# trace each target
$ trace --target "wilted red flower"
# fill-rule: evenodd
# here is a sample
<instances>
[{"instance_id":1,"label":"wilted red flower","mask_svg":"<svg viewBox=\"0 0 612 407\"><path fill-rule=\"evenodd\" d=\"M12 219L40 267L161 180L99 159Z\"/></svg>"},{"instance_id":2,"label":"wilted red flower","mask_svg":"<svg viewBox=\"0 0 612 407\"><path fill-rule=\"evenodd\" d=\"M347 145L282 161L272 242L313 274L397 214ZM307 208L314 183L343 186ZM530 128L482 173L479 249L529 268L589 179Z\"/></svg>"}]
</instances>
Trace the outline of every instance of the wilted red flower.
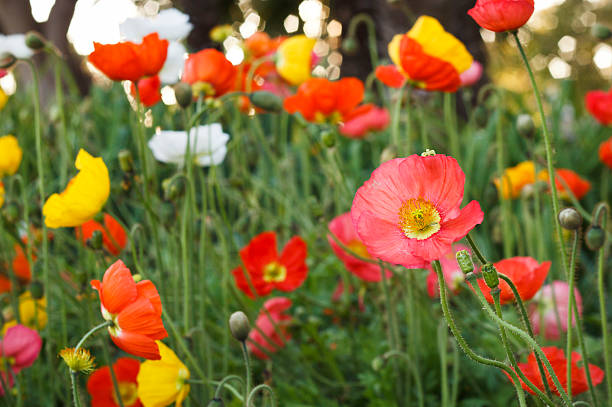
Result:
<instances>
[{"instance_id":1,"label":"wilted red flower","mask_svg":"<svg viewBox=\"0 0 612 407\"><path fill-rule=\"evenodd\" d=\"M585 106L592 116L603 125L608 125L612 123L612 88L607 92L599 90L586 92L585 101Z\"/></svg>"},{"instance_id":2,"label":"wilted red flower","mask_svg":"<svg viewBox=\"0 0 612 407\"><path fill-rule=\"evenodd\" d=\"M569 284L563 281L555 281L551 284L543 286L534 297L529 308L529 318L533 326L534 333L537 335L543 328L545 339L556 340L560 339L560 334L567 331L570 298L569 297ZM582 299L577 288L573 288L578 312L582 316ZM576 326L575 313L572 317L572 326Z\"/></svg>"},{"instance_id":3,"label":"wilted red flower","mask_svg":"<svg viewBox=\"0 0 612 407\"><path fill-rule=\"evenodd\" d=\"M455 294L458 293L461 284L465 279L464 274L460 268L456 258L456 253L461 250L465 250L471 253L471 250L466 246L462 244L453 244L451 250L442 257L440 259L440 263L443 273L445 282L447 287L450 292ZM429 265L430 273L427 278L426 282L428 294L431 298L435 298L439 296L439 287L437 273Z\"/></svg>"},{"instance_id":4,"label":"wilted red flower","mask_svg":"<svg viewBox=\"0 0 612 407\"><path fill-rule=\"evenodd\" d=\"M556 176L555 181L556 187L561 197L569 199L569 194L565 191L564 182L568 186L574 196L580 200L588 193L591 187L590 182L582 178L574 171L567 169L560 168L555 170ZM548 173L546 170L542 170L538 175L538 179L548 181ZM560 178L564 181L562 182L559 178Z\"/></svg>"},{"instance_id":5,"label":"wilted red flower","mask_svg":"<svg viewBox=\"0 0 612 407\"><path fill-rule=\"evenodd\" d=\"M118 260L106 270L102 282L95 280L91 280L92 287L98 291L100 298L102 315L104 319L113 323L108 329L112 340L117 346L130 354L148 359L159 360L160 356L158 346L155 341L168 337L161 318L162 308L161 301L157 290L151 281L145 280L136 283L132 277L130 271L121 260Z\"/></svg>"},{"instance_id":6,"label":"wilted red flower","mask_svg":"<svg viewBox=\"0 0 612 407\"><path fill-rule=\"evenodd\" d=\"M399 264L409 268L421 268L430 262L441 258L451 249L451 245L462 238L476 225L482 222L484 215L478 202L472 201L461 210L464 191L465 175L454 158L439 154L431 156L412 155L408 157L390 160L380 165L372 174L371 178L360 187L355 196L351 210L351 214L357 233L371 255L394 264Z\"/></svg>"},{"instance_id":7,"label":"wilted red flower","mask_svg":"<svg viewBox=\"0 0 612 407\"><path fill-rule=\"evenodd\" d=\"M287 331L287 327L292 317L283 313L292 306L292 301L284 297L276 297L268 300L264 304L265 309L260 312L255 324L258 329L252 329L247 340L247 345L252 353L260 359L268 359L268 355L261 350L260 347L269 353L274 353L279 349L284 347L286 342L292 337Z\"/></svg>"},{"instance_id":8,"label":"wilted red flower","mask_svg":"<svg viewBox=\"0 0 612 407\"><path fill-rule=\"evenodd\" d=\"M87 221L79 227L75 228L75 232L76 238L85 244L88 239L90 239L95 231L100 231L102 234L104 247L113 255L117 255L125 248L127 241L127 235L123 227L109 214L104 214L104 226L94 220Z\"/></svg>"},{"instance_id":9,"label":"wilted red flower","mask_svg":"<svg viewBox=\"0 0 612 407\"><path fill-rule=\"evenodd\" d=\"M372 104L364 104L356 108L344 117L344 123L338 128L341 134L351 138L364 138L369 132L385 130L390 120L390 116L388 112L385 108L380 108Z\"/></svg>"},{"instance_id":10,"label":"wilted red flower","mask_svg":"<svg viewBox=\"0 0 612 407\"><path fill-rule=\"evenodd\" d=\"M215 49L205 49L190 55L185 62L184 69L182 76L182 81L199 87L198 91L203 92L205 96L216 97L220 96L231 90L236 86L238 71L236 67L228 60L223 53Z\"/></svg>"},{"instance_id":11,"label":"wilted red flower","mask_svg":"<svg viewBox=\"0 0 612 407\"><path fill-rule=\"evenodd\" d=\"M567 392L567 360L563 350L556 347L542 347L542 350L550 363L563 389ZM578 363L581 359L581 355L576 352L572 352L571 359L571 383L572 395L577 395L588 390L588 385L584 366L579 367ZM524 374L536 387L542 391L546 391L540 374L535 354L532 352L528 357L527 363L518 363L518 367ZM604 371L592 363L588 366L593 384L595 386L602 382L604 377ZM560 395L551 377L547 374L549 388L558 396ZM522 380L521 381L522 388L532 394L535 394ZM512 380L508 374L504 372L508 377Z\"/></svg>"},{"instance_id":12,"label":"wilted red flower","mask_svg":"<svg viewBox=\"0 0 612 407\"><path fill-rule=\"evenodd\" d=\"M312 78L307 80L300 85L296 94L286 98L284 102L284 108L290 113L300 112L305 119L312 122L322 123L326 122L334 124L338 124L362 102L364 95L364 85L359 79L350 77L336 81L332 81L322 78Z\"/></svg>"},{"instance_id":13,"label":"wilted red flower","mask_svg":"<svg viewBox=\"0 0 612 407\"><path fill-rule=\"evenodd\" d=\"M161 99L160 86L161 88L161 82L158 76L157 75L146 78L140 79L137 84L138 88L138 96L136 93L136 87L132 82L131 87L131 93L134 98L138 97L140 101L143 105L147 107L151 107L158 103Z\"/></svg>"},{"instance_id":14,"label":"wilted red flower","mask_svg":"<svg viewBox=\"0 0 612 407\"><path fill-rule=\"evenodd\" d=\"M160 39L157 33L152 33L143 38L142 43L138 44L131 42L122 42L114 44L104 44L94 43L94 51L89 55L88 60L98 69L110 79L116 81L129 80L135 82L144 77L157 75L162 68L167 57L168 41L164 39Z\"/></svg>"},{"instance_id":15,"label":"wilted red flower","mask_svg":"<svg viewBox=\"0 0 612 407\"><path fill-rule=\"evenodd\" d=\"M240 290L253 299L254 295L251 290L251 284L258 296L266 296L274 289L287 292L297 289L305 280L308 272L308 268L305 262L307 251L306 243L298 236L291 238L286 245L279 256L277 252L276 234L272 232L263 232L252 239L249 244L240 250L240 256L247 272L240 266L232 271L236 284Z\"/></svg>"},{"instance_id":16,"label":"wilted red flower","mask_svg":"<svg viewBox=\"0 0 612 407\"><path fill-rule=\"evenodd\" d=\"M350 212L335 217L330 223L328 227L331 232L337 239L354 252L365 258L372 258L366 248L357 235L352 221ZM354 257L342 249L334 240L331 236L328 236L328 241L337 257L342 261L347 269L361 279L365 281L376 282L380 281L382 273L379 265L363 261ZM391 277L391 273L387 270L386 274L387 278Z\"/></svg>"},{"instance_id":17,"label":"wilted red flower","mask_svg":"<svg viewBox=\"0 0 612 407\"><path fill-rule=\"evenodd\" d=\"M118 359L112 366L118 385L123 407L141 407L142 405L138 397L138 385L136 380L140 367L140 362L135 359L124 357ZM120 407L117 403L109 366L105 366L92 373L87 382L87 390L91 397L91 407Z\"/></svg>"},{"instance_id":18,"label":"wilted red flower","mask_svg":"<svg viewBox=\"0 0 612 407\"><path fill-rule=\"evenodd\" d=\"M599 157L602 162L610 168L612 168L612 136L611 138L601 144L599 148Z\"/></svg>"},{"instance_id":19,"label":"wilted red flower","mask_svg":"<svg viewBox=\"0 0 612 407\"><path fill-rule=\"evenodd\" d=\"M523 302L532 299L542 285L549 271L551 265L551 261L546 261L540 264L534 259L530 257L511 257L513 258L504 259L494 264L499 273L506 275L515 284ZM505 281L500 280L500 303L503 304L514 301L514 296L510 287ZM494 303L493 299L486 284L483 279L478 279L478 284L483 292L485 297L489 303Z\"/></svg>"},{"instance_id":20,"label":"wilted red flower","mask_svg":"<svg viewBox=\"0 0 612 407\"><path fill-rule=\"evenodd\" d=\"M477 0L475 6L467 12L480 26L491 31L497 32L512 31L522 27L529 19L534 11L534 0Z\"/></svg>"}]
</instances>

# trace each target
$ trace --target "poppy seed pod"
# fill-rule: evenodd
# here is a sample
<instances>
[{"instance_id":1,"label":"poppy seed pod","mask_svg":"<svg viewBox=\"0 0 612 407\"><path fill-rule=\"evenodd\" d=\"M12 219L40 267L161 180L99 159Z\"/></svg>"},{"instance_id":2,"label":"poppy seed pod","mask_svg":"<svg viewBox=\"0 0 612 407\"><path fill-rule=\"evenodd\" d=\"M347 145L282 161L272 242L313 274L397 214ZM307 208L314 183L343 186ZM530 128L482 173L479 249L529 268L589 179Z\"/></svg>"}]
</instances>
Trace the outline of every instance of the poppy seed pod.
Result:
<instances>
[{"instance_id":1,"label":"poppy seed pod","mask_svg":"<svg viewBox=\"0 0 612 407\"><path fill-rule=\"evenodd\" d=\"M280 112L283 108L283 102L281 98L275 94L271 92L267 91L257 91L249 94L249 99L256 107L272 112Z\"/></svg>"},{"instance_id":2,"label":"poppy seed pod","mask_svg":"<svg viewBox=\"0 0 612 407\"><path fill-rule=\"evenodd\" d=\"M461 250L456 253L456 259L462 272L466 274L473 272L474 266L470 254L467 250Z\"/></svg>"},{"instance_id":3,"label":"poppy seed pod","mask_svg":"<svg viewBox=\"0 0 612 407\"><path fill-rule=\"evenodd\" d=\"M570 230L575 230L579 229L582 223L582 218L576 209L572 208L565 208L559 212L558 218L561 226L565 229Z\"/></svg>"},{"instance_id":4,"label":"poppy seed pod","mask_svg":"<svg viewBox=\"0 0 612 407\"><path fill-rule=\"evenodd\" d=\"M493 289L499 286L499 279L497 271L494 265L490 263L488 263L482 266L482 274L484 278L485 282L489 288Z\"/></svg>"},{"instance_id":5,"label":"poppy seed pod","mask_svg":"<svg viewBox=\"0 0 612 407\"><path fill-rule=\"evenodd\" d=\"M335 132L331 131L323 131L321 135L321 139L324 146L328 148L332 148L335 146L336 142L336 137Z\"/></svg>"},{"instance_id":6,"label":"poppy seed pod","mask_svg":"<svg viewBox=\"0 0 612 407\"><path fill-rule=\"evenodd\" d=\"M605 232L600 226L596 225L592 225L587 231L585 235L585 239L586 243L590 250L596 251L603 247L605 240Z\"/></svg>"},{"instance_id":7,"label":"poppy seed pod","mask_svg":"<svg viewBox=\"0 0 612 407\"><path fill-rule=\"evenodd\" d=\"M30 31L26 33L25 40L26 46L31 49L36 51L41 50L45 47L45 40L42 36L42 35L37 32L33 31Z\"/></svg>"},{"instance_id":8,"label":"poppy seed pod","mask_svg":"<svg viewBox=\"0 0 612 407\"><path fill-rule=\"evenodd\" d=\"M230 330L235 339L243 343L248 338L250 330L250 326L248 318L245 313L241 311L237 311L232 314L229 319L229 324Z\"/></svg>"}]
</instances>

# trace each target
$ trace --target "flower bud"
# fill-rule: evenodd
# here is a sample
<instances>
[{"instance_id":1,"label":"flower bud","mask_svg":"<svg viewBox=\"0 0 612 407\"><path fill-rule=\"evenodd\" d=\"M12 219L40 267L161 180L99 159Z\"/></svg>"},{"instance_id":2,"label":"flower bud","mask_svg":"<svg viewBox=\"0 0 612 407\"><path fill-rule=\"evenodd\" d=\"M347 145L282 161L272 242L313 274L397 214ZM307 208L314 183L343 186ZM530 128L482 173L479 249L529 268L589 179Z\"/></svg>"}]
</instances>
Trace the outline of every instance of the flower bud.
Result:
<instances>
[{"instance_id":1,"label":"flower bud","mask_svg":"<svg viewBox=\"0 0 612 407\"><path fill-rule=\"evenodd\" d=\"M86 349L82 348L77 349L73 348L64 348L59 354L59 355L70 369L75 372L82 372L88 374L94 370L95 362L94 364L95 357L91 356L90 352Z\"/></svg>"},{"instance_id":2,"label":"flower bud","mask_svg":"<svg viewBox=\"0 0 612 407\"><path fill-rule=\"evenodd\" d=\"M371 363L372 369L377 372L378 371L384 366L384 362L385 362L383 358L379 356L378 356L374 358Z\"/></svg>"},{"instance_id":3,"label":"flower bud","mask_svg":"<svg viewBox=\"0 0 612 407\"><path fill-rule=\"evenodd\" d=\"M558 219L561 225L564 229L571 230L575 230L579 229L582 223L582 218L576 209L572 208L565 208L559 212Z\"/></svg>"},{"instance_id":4,"label":"flower bud","mask_svg":"<svg viewBox=\"0 0 612 407\"><path fill-rule=\"evenodd\" d=\"M132 173L134 170L134 166L133 157L131 151L125 149L118 152L118 158L121 170L125 173Z\"/></svg>"},{"instance_id":5,"label":"flower bud","mask_svg":"<svg viewBox=\"0 0 612 407\"><path fill-rule=\"evenodd\" d=\"M222 399L218 398L213 398L207 405L207 407L224 407L224 403Z\"/></svg>"},{"instance_id":6,"label":"flower bud","mask_svg":"<svg viewBox=\"0 0 612 407\"><path fill-rule=\"evenodd\" d=\"M348 55L354 55L359 49L359 45L355 38L353 37L347 37L342 43L342 50Z\"/></svg>"},{"instance_id":7,"label":"flower bud","mask_svg":"<svg viewBox=\"0 0 612 407\"><path fill-rule=\"evenodd\" d=\"M253 105L264 110L272 112L280 112L283 108L283 102L279 96L271 92L267 91L257 91L250 94L249 97L250 100Z\"/></svg>"},{"instance_id":8,"label":"flower bud","mask_svg":"<svg viewBox=\"0 0 612 407\"><path fill-rule=\"evenodd\" d=\"M221 43L228 37L233 34L233 30L232 26L228 24L218 25L212 28L210 32L210 37L212 41L216 42Z\"/></svg>"},{"instance_id":9,"label":"flower bud","mask_svg":"<svg viewBox=\"0 0 612 407\"><path fill-rule=\"evenodd\" d=\"M467 273L473 272L474 266L470 254L467 250L461 250L456 252L456 259L459 265L461 270L464 274L469 274Z\"/></svg>"},{"instance_id":10,"label":"flower bud","mask_svg":"<svg viewBox=\"0 0 612 407\"><path fill-rule=\"evenodd\" d=\"M494 265L490 263L488 263L482 266L482 274L486 283L488 287L492 289L498 287L499 281L498 273Z\"/></svg>"},{"instance_id":11,"label":"flower bud","mask_svg":"<svg viewBox=\"0 0 612 407\"><path fill-rule=\"evenodd\" d=\"M331 131L325 131L321 133L321 139L324 146L328 148L332 148L335 146L336 142L336 137L335 132Z\"/></svg>"},{"instance_id":12,"label":"flower bud","mask_svg":"<svg viewBox=\"0 0 612 407\"><path fill-rule=\"evenodd\" d=\"M596 225L592 225L587 231L585 235L585 242L589 249L595 251L600 249L604 245L606 236L605 237L605 232L600 226Z\"/></svg>"},{"instance_id":13,"label":"flower bud","mask_svg":"<svg viewBox=\"0 0 612 407\"><path fill-rule=\"evenodd\" d=\"M25 40L26 46L31 49L36 51L41 50L45 47L46 43L45 44L45 40L42 36L42 35L37 32L33 31L30 31L26 33Z\"/></svg>"},{"instance_id":14,"label":"flower bud","mask_svg":"<svg viewBox=\"0 0 612 407\"><path fill-rule=\"evenodd\" d=\"M179 82L173 86L173 88L177 102L182 108L188 107L193 101L193 90L190 84L183 82Z\"/></svg>"},{"instance_id":15,"label":"flower bud","mask_svg":"<svg viewBox=\"0 0 612 407\"><path fill-rule=\"evenodd\" d=\"M15 224L19 219L19 210L16 204L12 203L7 203L3 210L3 214L6 221L11 224Z\"/></svg>"},{"instance_id":16,"label":"flower bud","mask_svg":"<svg viewBox=\"0 0 612 407\"><path fill-rule=\"evenodd\" d=\"M229 324L230 330L235 339L243 343L248 337L250 330L250 326L248 318L245 313L241 311L237 311L232 314L229 319Z\"/></svg>"},{"instance_id":17,"label":"flower bud","mask_svg":"<svg viewBox=\"0 0 612 407\"><path fill-rule=\"evenodd\" d=\"M518 133L522 136L526 137L530 137L533 133L535 127L532 119L529 114L519 114L516 119L516 126Z\"/></svg>"},{"instance_id":18,"label":"flower bud","mask_svg":"<svg viewBox=\"0 0 612 407\"><path fill-rule=\"evenodd\" d=\"M162 188L164 192L164 199L168 201L173 201L177 199L183 195L185 186L182 178L169 178L162 181Z\"/></svg>"},{"instance_id":19,"label":"flower bud","mask_svg":"<svg viewBox=\"0 0 612 407\"><path fill-rule=\"evenodd\" d=\"M102 232L99 230L95 230L89 239L87 239L87 246L95 250L99 250L102 248L103 240Z\"/></svg>"},{"instance_id":20,"label":"flower bud","mask_svg":"<svg viewBox=\"0 0 612 407\"><path fill-rule=\"evenodd\" d=\"M33 299L38 300L42 299L44 296L44 285L39 281L32 281L29 285L29 290Z\"/></svg>"},{"instance_id":21,"label":"flower bud","mask_svg":"<svg viewBox=\"0 0 612 407\"><path fill-rule=\"evenodd\" d=\"M606 40L612 37L612 32L609 28L604 25L597 23L592 26L591 31L592 36L598 39L602 40Z\"/></svg>"},{"instance_id":22,"label":"flower bud","mask_svg":"<svg viewBox=\"0 0 612 407\"><path fill-rule=\"evenodd\" d=\"M9 69L14 66L17 61L17 59L13 54L9 53L2 53L0 56L0 69L5 69L5 70Z\"/></svg>"}]
</instances>

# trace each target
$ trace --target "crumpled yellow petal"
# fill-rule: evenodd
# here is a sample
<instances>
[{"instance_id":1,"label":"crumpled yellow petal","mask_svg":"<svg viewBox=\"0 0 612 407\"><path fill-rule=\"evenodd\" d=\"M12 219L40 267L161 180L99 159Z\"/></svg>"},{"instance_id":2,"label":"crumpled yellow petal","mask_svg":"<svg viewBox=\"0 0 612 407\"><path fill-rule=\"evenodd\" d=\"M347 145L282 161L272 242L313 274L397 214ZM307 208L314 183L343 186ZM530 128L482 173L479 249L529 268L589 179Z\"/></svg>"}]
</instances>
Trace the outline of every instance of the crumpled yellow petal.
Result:
<instances>
[{"instance_id":1,"label":"crumpled yellow petal","mask_svg":"<svg viewBox=\"0 0 612 407\"><path fill-rule=\"evenodd\" d=\"M46 226L50 228L69 227L79 226L93 218L96 214L100 212L107 200L110 192L110 181L107 167L100 157L94 157L81 148L78 154L75 163L76 168L80 170L78 174L70 180L65 190L59 194L54 194L49 197L43 207L43 211Z\"/></svg>"},{"instance_id":2,"label":"crumpled yellow petal","mask_svg":"<svg viewBox=\"0 0 612 407\"><path fill-rule=\"evenodd\" d=\"M0 138L0 177L7 175L12 175L16 173L21 162L23 153L18 143L17 138L12 135L6 135L1 137Z\"/></svg>"},{"instance_id":3,"label":"crumpled yellow petal","mask_svg":"<svg viewBox=\"0 0 612 407\"><path fill-rule=\"evenodd\" d=\"M464 44L450 33L446 32L437 19L429 16L420 16L410 31L407 33L408 37L413 39L421 45L424 53L450 63L460 73L466 71L471 65L473 61L473 57L467 50Z\"/></svg>"},{"instance_id":4,"label":"crumpled yellow petal","mask_svg":"<svg viewBox=\"0 0 612 407\"><path fill-rule=\"evenodd\" d=\"M278 59L276 64L279 75L288 82L293 85L298 85L311 78L311 73L312 53L316 40L312 38L309 38L304 35L296 35L284 40L280 45L277 50Z\"/></svg>"}]
</instances>

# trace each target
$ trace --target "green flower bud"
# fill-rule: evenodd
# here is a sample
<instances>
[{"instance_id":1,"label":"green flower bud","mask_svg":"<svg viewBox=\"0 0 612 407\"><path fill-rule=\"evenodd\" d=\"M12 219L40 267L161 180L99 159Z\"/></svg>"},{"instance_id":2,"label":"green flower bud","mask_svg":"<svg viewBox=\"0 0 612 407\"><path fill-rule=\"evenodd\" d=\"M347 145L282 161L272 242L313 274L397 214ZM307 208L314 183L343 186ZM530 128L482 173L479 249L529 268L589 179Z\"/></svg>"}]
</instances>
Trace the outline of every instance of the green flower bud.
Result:
<instances>
[{"instance_id":1,"label":"green flower bud","mask_svg":"<svg viewBox=\"0 0 612 407\"><path fill-rule=\"evenodd\" d=\"M572 208L565 208L560 211L558 217L560 224L564 229L571 230L575 230L579 229L582 223L582 218L576 209Z\"/></svg>"},{"instance_id":2,"label":"green flower bud","mask_svg":"<svg viewBox=\"0 0 612 407\"><path fill-rule=\"evenodd\" d=\"M92 234L92 235L86 242L88 246L89 247L95 250L98 250L102 248L103 240L103 236L101 231L99 230L95 230Z\"/></svg>"},{"instance_id":3,"label":"green flower bud","mask_svg":"<svg viewBox=\"0 0 612 407\"><path fill-rule=\"evenodd\" d=\"M601 40L606 40L612 37L612 32L609 28L604 25L597 23L592 26L591 31L592 36Z\"/></svg>"},{"instance_id":4,"label":"green flower bud","mask_svg":"<svg viewBox=\"0 0 612 407\"><path fill-rule=\"evenodd\" d=\"M245 342L248 337L250 330L250 326L248 318L245 313L241 311L237 311L232 314L229 319L229 324L230 330L234 338L241 342Z\"/></svg>"},{"instance_id":5,"label":"green flower bud","mask_svg":"<svg viewBox=\"0 0 612 407\"><path fill-rule=\"evenodd\" d=\"M130 150L125 149L118 152L118 158L121 170L125 173L132 173L134 170L134 165L133 158L132 154Z\"/></svg>"},{"instance_id":6,"label":"green flower bud","mask_svg":"<svg viewBox=\"0 0 612 407\"><path fill-rule=\"evenodd\" d=\"M328 148L332 148L335 146L336 142L336 135L334 131L325 131L321 133L321 139L324 146Z\"/></svg>"},{"instance_id":7,"label":"green flower bud","mask_svg":"<svg viewBox=\"0 0 612 407\"><path fill-rule=\"evenodd\" d=\"M353 37L347 37L342 43L342 50L348 55L354 55L359 49L359 45L355 38Z\"/></svg>"},{"instance_id":8,"label":"green flower bud","mask_svg":"<svg viewBox=\"0 0 612 407\"><path fill-rule=\"evenodd\" d=\"M222 399L218 398L213 398L207 405L207 407L224 407L224 403Z\"/></svg>"},{"instance_id":9,"label":"green flower bud","mask_svg":"<svg viewBox=\"0 0 612 407\"><path fill-rule=\"evenodd\" d=\"M283 107L283 102L281 98L275 94L271 92L267 91L257 91L250 94L249 97L250 100L253 105L264 110L272 112L278 112L282 111Z\"/></svg>"},{"instance_id":10,"label":"green flower bud","mask_svg":"<svg viewBox=\"0 0 612 407\"><path fill-rule=\"evenodd\" d=\"M382 357L378 356L373 359L371 363L372 369L375 371L380 371L384 365L385 362L384 361Z\"/></svg>"},{"instance_id":11,"label":"green flower bud","mask_svg":"<svg viewBox=\"0 0 612 407\"><path fill-rule=\"evenodd\" d=\"M494 265L490 263L488 263L482 266L482 274L486 283L488 287L492 289L498 287L499 283L499 279L497 271Z\"/></svg>"},{"instance_id":12,"label":"green flower bud","mask_svg":"<svg viewBox=\"0 0 612 407\"><path fill-rule=\"evenodd\" d=\"M6 221L11 224L15 224L19 219L19 210L18 206L14 203L9 203L7 204L6 204L3 210L3 214Z\"/></svg>"},{"instance_id":13,"label":"green flower bud","mask_svg":"<svg viewBox=\"0 0 612 407\"><path fill-rule=\"evenodd\" d=\"M474 265L471 258L470 253L466 250L461 250L457 252L456 253L456 259L459 265L461 270L464 274L467 274L474 271Z\"/></svg>"},{"instance_id":14,"label":"green flower bud","mask_svg":"<svg viewBox=\"0 0 612 407\"><path fill-rule=\"evenodd\" d=\"M29 290L31 294L32 298L38 300L43 298L44 296L44 287L41 281L32 281L29 285Z\"/></svg>"},{"instance_id":15,"label":"green flower bud","mask_svg":"<svg viewBox=\"0 0 612 407\"><path fill-rule=\"evenodd\" d=\"M595 251L600 249L604 245L606 237L605 232L600 226L596 225L592 225L587 231L585 235L586 246L587 245L589 249Z\"/></svg>"},{"instance_id":16,"label":"green flower bud","mask_svg":"<svg viewBox=\"0 0 612 407\"><path fill-rule=\"evenodd\" d=\"M2 53L0 56L0 69L8 69L14 66L17 61L17 59L13 54L9 53Z\"/></svg>"},{"instance_id":17,"label":"green flower bud","mask_svg":"<svg viewBox=\"0 0 612 407\"><path fill-rule=\"evenodd\" d=\"M43 39L42 35L37 32L33 31L30 31L26 33L25 40L26 46L31 49L36 51L41 50L45 47L46 43L44 37Z\"/></svg>"},{"instance_id":18,"label":"green flower bud","mask_svg":"<svg viewBox=\"0 0 612 407\"><path fill-rule=\"evenodd\" d=\"M193 96L194 98L193 91L191 85L183 82L179 82L173 86L173 88L177 102L182 108L188 107L193 101Z\"/></svg>"},{"instance_id":19,"label":"green flower bud","mask_svg":"<svg viewBox=\"0 0 612 407\"><path fill-rule=\"evenodd\" d=\"M177 199L183 195L185 188L184 180L181 178L175 177L177 178L169 178L162 181L162 188L164 192L164 199L168 201L173 201Z\"/></svg>"}]
</instances>

